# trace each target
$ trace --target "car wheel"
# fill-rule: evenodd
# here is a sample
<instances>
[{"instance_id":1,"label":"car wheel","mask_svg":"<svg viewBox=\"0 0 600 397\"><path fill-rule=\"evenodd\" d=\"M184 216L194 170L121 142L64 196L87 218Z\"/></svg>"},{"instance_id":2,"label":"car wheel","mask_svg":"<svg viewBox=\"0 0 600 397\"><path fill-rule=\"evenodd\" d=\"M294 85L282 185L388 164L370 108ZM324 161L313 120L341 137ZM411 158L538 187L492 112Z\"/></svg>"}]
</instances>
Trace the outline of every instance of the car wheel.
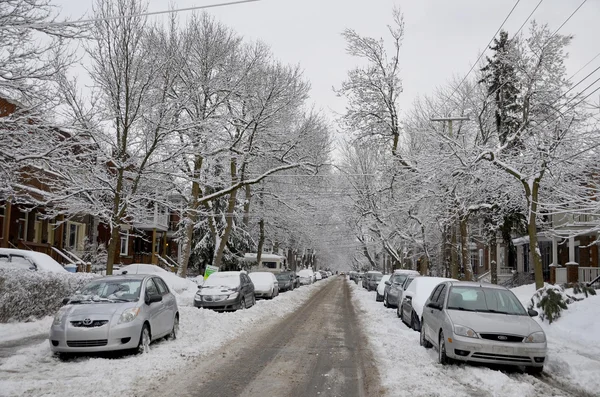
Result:
<instances>
[{"instance_id":1,"label":"car wheel","mask_svg":"<svg viewBox=\"0 0 600 397\"><path fill-rule=\"evenodd\" d=\"M400 310L400 305L399 305L395 308L397 309L396 311L397 317L402 319L402 316L400 311L401 309Z\"/></svg>"},{"instance_id":2,"label":"car wheel","mask_svg":"<svg viewBox=\"0 0 600 397\"><path fill-rule=\"evenodd\" d=\"M381 300L381 296L377 291L376 293L376 302L382 301Z\"/></svg>"},{"instance_id":3,"label":"car wheel","mask_svg":"<svg viewBox=\"0 0 600 397\"><path fill-rule=\"evenodd\" d=\"M388 296L388 294L386 293L384 293L384 305L387 309L389 307Z\"/></svg>"},{"instance_id":4,"label":"car wheel","mask_svg":"<svg viewBox=\"0 0 600 397\"><path fill-rule=\"evenodd\" d=\"M173 327L171 331L166 337L167 340L176 340L179 333L179 316L177 313L174 319Z\"/></svg>"},{"instance_id":5,"label":"car wheel","mask_svg":"<svg viewBox=\"0 0 600 397\"><path fill-rule=\"evenodd\" d=\"M151 337L150 328L148 324L144 324L144 325L141 332L139 342L138 341L137 353L140 354L148 353L150 349L149 348L150 343L151 341Z\"/></svg>"},{"instance_id":6,"label":"car wheel","mask_svg":"<svg viewBox=\"0 0 600 397\"><path fill-rule=\"evenodd\" d=\"M528 374L533 375L537 375L542 373L543 371L543 366L538 367L534 366L528 366L525 368L525 372Z\"/></svg>"},{"instance_id":7,"label":"car wheel","mask_svg":"<svg viewBox=\"0 0 600 397\"><path fill-rule=\"evenodd\" d=\"M438 348L438 362L443 365L447 365L451 364L451 359L447 357L446 352L445 340L443 332L440 332Z\"/></svg>"},{"instance_id":8,"label":"car wheel","mask_svg":"<svg viewBox=\"0 0 600 397\"><path fill-rule=\"evenodd\" d=\"M424 347L425 348L431 348L432 346L430 342L426 339L424 329L424 325L425 324L421 323L420 334L420 345Z\"/></svg>"},{"instance_id":9,"label":"car wheel","mask_svg":"<svg viewBox=\"0 0 600 397\"><path fill-rule=\"evenodd\" d=\"M420 330L420 322L415 312L413 310L411 317L411 328L415 331L419 332Z\"/></svg>"},{"instance_id":10,"label":"car wheel","mask_svg":"<svg viewBox=\"0 0 600 397\"><path fill-rule=\"evenodd\" d=\"M240 303L240 307L243 311L244 310L247 308L245 298L242 298Z\"/></svg>"}]
</instances>

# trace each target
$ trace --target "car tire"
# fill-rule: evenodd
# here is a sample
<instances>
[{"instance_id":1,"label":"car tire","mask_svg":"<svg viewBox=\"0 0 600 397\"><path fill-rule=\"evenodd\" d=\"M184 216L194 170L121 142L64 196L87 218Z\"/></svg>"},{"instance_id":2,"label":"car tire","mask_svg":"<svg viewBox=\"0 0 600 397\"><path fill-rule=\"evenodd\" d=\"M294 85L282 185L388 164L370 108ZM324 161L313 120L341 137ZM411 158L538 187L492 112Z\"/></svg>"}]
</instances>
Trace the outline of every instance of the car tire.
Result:
<instances>
[{"instance_id":1,"label":"car tire","mask_svg":"<svg viewBox=\"0 0 600 397\"><path fill-rule=\"evenodd\" d=\"M416 314L413 309L411 316L411 321L410 325L413 330L419 332L420 330L421 325L417 315Z\"/></svg>"},{"instance_id":2,"label":"car tire","mask_svg":"<svg viewBox=\"0 0 600 397\"><path fill-rule=\"evenodd\" d=\"M452 364L452 360L446 355L446 351L445 338L443 332L440 332L438 347L438 362L442 365L448 365Z\"/></svg>"},{"instance_id":3,"label":"car tire","mask_svg":"<svg viewBox=\"0 0 600 397\"><path fill-rule=\"evenodd\" d=\"M240 308L241 310L245 310L247 308L245 299L243 296L240 302Z\"/></svg>"},{"instance_id":4,"label":"car tire","mask_svg":"<svg viewBox=\"0 0 600 397\"><path fill-rule=\"evenodd\" d=\"M141 331L137 349L137 353L140 354L148 353L149 351L149 346L151 341L151 337L150 328L149 326L146 322L143 326Z\"/></svg>"},{"instance_id":5,"label":"car tire","mask_svg":"<svg viewBox=\"0 0 600 397\"><path fill-rule=\"evenodd\" d=\"M420 345L425 348L428 349L432 347L432 344L426 339L424 329L423 322L421 322L420 335Z\"/></svg>"},{"instance_id":6,"label":"car tire","mask_svg":"<svg viewBox=\"0 0 600 397\"><path fill-rule=\"evenodd\" d=\"M381 296L377 291L376 293L376 302L380 302L382 300Z\"/></svg>"},{"instance_id":7,"label":"car tire","mask_svg":"<svg viewBox=\"0 0 600 397\"><path fill-rule=\"evenodd\" d=\"M61 361L68 361L73 357L72 355L68 353L59 352L55 354L57 358Z\"/></svg>"},{"instance_id":8,"label":"car tire","mask_svg":"<svg viewBox=\"0 0 600 397\"><path fill-rule=\"evenodd\" d=\"M402 321L402 316L400 310L400 305L398 305L397 307L396 305L396 310L397 308L396 313L398 318L401 318Z\"/></svg>"},{"instance_id":9,"label":"car tire","mask_svg":"<svg viewBox=\"0 0 600 397\"><path fill-rule=\"evenodd\" d=\"M388 294L384 292L384 307L388 308L390 307L388 301Z\"/></svg>"},{"instance_id":10,"label":"car tire","mask_svg":"<svg viewBox=\"0 0 600 397\"><path fill-rule=\"evenodd\" d=\"M528 366L525 368L525 372L530 375L538 375L542 373L543 371L543 366L538 367L536 366Z\"/></svg>"},{"instance_id":11,"label":"car tire","mask_svg":"<svg viewBox=\"0 0 600 397\"><path fill-rule=\"evenodd\" d=\"M179 334L179 316L180 315L176 314L174 320L172 331L164 338L168 340L173 340L177 339L177 335Z\"/></svg>"}]
</instances>

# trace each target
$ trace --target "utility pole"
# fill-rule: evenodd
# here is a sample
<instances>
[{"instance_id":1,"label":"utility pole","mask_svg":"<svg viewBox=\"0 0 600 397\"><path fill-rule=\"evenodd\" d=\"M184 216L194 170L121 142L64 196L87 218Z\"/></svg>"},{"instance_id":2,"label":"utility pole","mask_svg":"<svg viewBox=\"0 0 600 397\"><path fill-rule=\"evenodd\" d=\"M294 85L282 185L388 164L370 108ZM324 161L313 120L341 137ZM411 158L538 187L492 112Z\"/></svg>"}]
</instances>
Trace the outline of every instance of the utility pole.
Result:
<instances>
[{"instance_id":1,"label":"utility pole","mask_svg":"<svg viewBox=\"0 0 600 397\"><path fill-rule=\"evenodd\" d=\"M449 244L450 246L450 269L451 277L458 279L459 273L459 266L457 258L457 246L456 235L457 229L463 232L466 228L466 221L462 216L459 220L458 229L456 226L450 227L451 240ZM453 121L468 121L471 119L467 116L452 116L448 115L447 117L431 117L429 120L439 122L448 122L449 130L449 137L453 139ZM462 260L466 272L467 258L463 257ZM467 252L466 247L462 246L461 253L465 256L465 252ZM463 245L466 240L465 236L461 236L461 245ZM445 244L448 244L448 236L444 236L444 240Z\"/></svg>"}]
</instances>

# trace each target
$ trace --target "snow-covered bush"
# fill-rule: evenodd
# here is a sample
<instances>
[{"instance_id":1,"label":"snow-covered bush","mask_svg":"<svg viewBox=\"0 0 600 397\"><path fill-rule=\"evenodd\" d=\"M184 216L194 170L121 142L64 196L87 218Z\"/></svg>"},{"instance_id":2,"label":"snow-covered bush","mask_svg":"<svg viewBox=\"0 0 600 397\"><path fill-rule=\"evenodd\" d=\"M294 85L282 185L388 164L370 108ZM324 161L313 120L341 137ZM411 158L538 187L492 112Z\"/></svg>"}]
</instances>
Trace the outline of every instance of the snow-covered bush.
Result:
<instances>
[{"instance_id":1,"label":"snow-covered bush","mask_svg":"<svg viewBox=\"0 0 600 397\"><path fill-rule=\"evenodd\" d=\"M595 290L582 284L577 284L572 287L573 295L567 293L566 288L556 285L547 284L542 288L536 291L531 300L529 305L529 309L537 308L543 310L540 314L541 321L547 319L550 324L561 316L561 312L568 309L568 305L574 302L579 301L590 295L596 295ZM579 297L574 295L580 295Z\"/></svg>"},{"instance_id":2,"label":"snow-covered bush","mask_svg":"<svg viewBox=\"0 0 600 397\"><path fill-rule=\"evenodd\" d=\"M0 269L0 323L12 321L25 321L54 314L61 306L63 298L70 296L97 275L82 273L56 273L38 272L21 269Z\"/></svg>"}]
</instances>

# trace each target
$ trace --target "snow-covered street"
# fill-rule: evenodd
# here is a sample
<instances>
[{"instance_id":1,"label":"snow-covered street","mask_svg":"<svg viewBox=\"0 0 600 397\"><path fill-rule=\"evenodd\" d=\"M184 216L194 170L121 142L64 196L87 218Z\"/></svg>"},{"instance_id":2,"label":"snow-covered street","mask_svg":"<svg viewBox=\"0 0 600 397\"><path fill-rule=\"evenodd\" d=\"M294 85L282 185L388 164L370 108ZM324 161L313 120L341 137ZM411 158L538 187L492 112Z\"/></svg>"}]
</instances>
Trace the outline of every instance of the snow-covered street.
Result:
<instances>
[{"instance_id":1,"label":"snow-covered street","mask_svg":"<svg viewBox=\"0 0 600 397\"><path fill-rule=\"evenodd\" d=\"M255 306L247 310L230 313L219 313L193 307L191 297L187 302L187 306L182 306L184 299L179 299L181 319L179 338L174 341L159 341L153 344L149 353L142 356L133 355L115 358L82 357L63 362L53 356L47 340L20 349L0 365L0 396L57 396L76 395L97 396L124 396L145 389L151 380L173 372L185 371L189 362L200 356L206 355L218 349L226 343L250 332L259 332L263 327L283 317L296 309L309 299L313 293L328 284L328 279L281 295L272 300L259 300ZM23 336L37 333L42 329L48 330L51 321L44 319L33 323L3 324L0 330L0 340L15 340L14 332L23 332Z\"/></svg>"},{"instance_id":2,"label":"snow-covered street","mask_svg":"<svg viewBox=\"0 0 600 397\"><path fill-rule=\"evenodd\" d=\"M380 372L383 386L387 389L387 396L519 396L523 397L538 396L595 396L600 388L600 333L582 321L596 321L600 307L600 296L594 296L575 304L555 323L543 326L548 335L548 362L542 376L531 376L516 370L492 369L484 366L460 365L443 366L437 363L437 352L433 349L425 349L419 345L419 334L403 324L396 314L396 310L385 308L382 303L375 301L375 291L369 292L352 283L353 301L375 356ZM533 286L525 286L515 293L522 300L528 300L536 290Z\"/></svg>"}]
</instances>

